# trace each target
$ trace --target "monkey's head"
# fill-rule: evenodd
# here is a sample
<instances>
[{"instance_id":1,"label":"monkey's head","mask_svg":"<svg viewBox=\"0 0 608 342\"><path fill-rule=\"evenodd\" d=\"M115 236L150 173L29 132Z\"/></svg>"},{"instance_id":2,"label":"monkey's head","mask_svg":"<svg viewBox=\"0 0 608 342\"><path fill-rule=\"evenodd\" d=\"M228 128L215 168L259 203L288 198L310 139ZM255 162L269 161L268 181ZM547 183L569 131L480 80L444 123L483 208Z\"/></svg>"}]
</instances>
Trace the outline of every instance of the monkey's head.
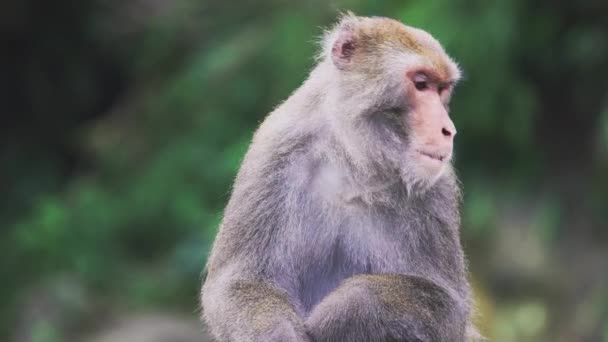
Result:
<instances>
[{"instance_id":1,"label":"monkey's head","mask_svg":"<svg viewBox=\"0 0 608 342\"><path fill-rule=\"evenodd\" d=\"M372 17L357 17L349 14L343 17L339 24L326 35L323 59L328 67L332 69L332 81L339 84L332 88L331 98L335 98L334 116L338 118L337 134L351 146L349 151L359 165L372 165L376 168L389 168L398 173L408 187L421 190L431 186L450 169L456 129L448 114L448 105L453 88L460 77L460 71L441 46L430 34L388 18Z\"/></svg>"}]
</instances>

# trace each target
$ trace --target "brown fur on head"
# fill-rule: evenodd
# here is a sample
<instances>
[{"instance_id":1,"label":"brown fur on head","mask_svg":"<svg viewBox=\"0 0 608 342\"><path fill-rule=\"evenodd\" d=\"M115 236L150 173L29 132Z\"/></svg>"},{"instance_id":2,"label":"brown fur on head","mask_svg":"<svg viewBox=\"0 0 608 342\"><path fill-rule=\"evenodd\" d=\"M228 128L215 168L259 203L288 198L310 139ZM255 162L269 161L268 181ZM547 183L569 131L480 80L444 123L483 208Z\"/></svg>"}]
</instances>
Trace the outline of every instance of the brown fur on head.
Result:
<instances>
[{"instance_id":1,"label":"brown fur on head","mask_svg":"<svg viewBox=\"0 0 608 342\"><path fill-rule=\"evenodd\" d=\"M344 56L349 58L348 53L352 54L352 58L348 64L353 65L355 69L359 66L368 66L388 53L398 51L416 56L424 60L428 67L436 70L441 78L454 82L459 80L461 73L455 62L446 54L441 46L431 35L424 31L413 27L407 26L396 20L382 17L359 17L349 12L343 15L337 25L325 34L325 55L340 48L340 44L333 44L337 42L343 42L347 47ZM352 50L356 48L359 53L354 54Z\"/></svg>"}]
</instances>

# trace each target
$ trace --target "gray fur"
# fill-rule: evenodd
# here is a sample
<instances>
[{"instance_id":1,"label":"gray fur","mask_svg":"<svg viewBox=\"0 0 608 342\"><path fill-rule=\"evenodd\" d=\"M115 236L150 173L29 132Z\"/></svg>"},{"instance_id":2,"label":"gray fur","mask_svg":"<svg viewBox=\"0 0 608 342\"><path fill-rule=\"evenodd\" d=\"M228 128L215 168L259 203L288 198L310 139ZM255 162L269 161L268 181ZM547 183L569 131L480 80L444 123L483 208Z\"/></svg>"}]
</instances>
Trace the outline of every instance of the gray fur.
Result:
<instances>
[{"instance_id":1,"label":"gray fur","mask_svg":"<svg viewBox=\"0 0 608 342\"><path fill-rule=\"evenodd\" d=\"M328 58L323 58L305 83L284 103L268 116L257 132L242 164L207 266L208 274L202 293L204 319L217 341L464 341L470 325L471 300L464 258L459 238L459 192L457 180L450 166L438 177L430 180L411 173L412 168L407 157L408 140L407 105L399 94L402 81L386 72L381 75L349 73L337 69ZM393 55L386 68L393 67L398 59Z\"/></svg>"}]
</instances>

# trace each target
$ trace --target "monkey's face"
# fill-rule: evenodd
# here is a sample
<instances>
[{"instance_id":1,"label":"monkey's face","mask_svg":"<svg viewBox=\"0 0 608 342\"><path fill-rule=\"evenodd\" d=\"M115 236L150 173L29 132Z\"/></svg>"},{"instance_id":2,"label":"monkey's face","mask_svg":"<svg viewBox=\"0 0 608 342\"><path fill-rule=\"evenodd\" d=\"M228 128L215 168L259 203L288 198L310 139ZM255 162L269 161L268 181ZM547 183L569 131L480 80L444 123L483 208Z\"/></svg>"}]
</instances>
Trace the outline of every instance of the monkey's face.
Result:
<instances>
[{"instance_id":1,"label":"monkey's face","mask_svg":"<svg viewBox=\"0 0 608 342\"><path fill-rule=\"evenodd\" d=\"M450 166L453 152L453 145L456 129L448 114L448 105L453 86L453 81L440 77L431 67L409 64L400 68L401 72L394 74L392 78L387 75L384 79L388 82L388 86L384 87L382 94L378 96L379 102L371 105L372 110L361 114L366 125L358 125L357 137L366 142L365 146L371 149L369 155L380 164L391 167L397 170L408 187L418 190L423 190L434 184Z\"/></svg>"},{"instance_id":2,"label":"monkey's face","mask_svg":"<svg viewBox=\"0 0 608 342\"><path fill-rule=\"evenodd\" d=\"M374 155L388 162L397 169L408 187L419 190L423 190L434 184L451 165L456 128L448 113L449 101L457 78L430 63L425 56L404 54L401 58L397 58L378 72L381 76L377 82L384 83L375 103L371 104L371 108L378 108L363 114L367 119L367 128L371 134L364 136L367 141L373 140L373 148L380 150Z\"/></svg>"},{"instance_id":3,"label":"monkey's face","mask_svg":"<svg viewBox=\"0 0 608 342\"><path fill-rule=\"evenodd\" d=\"M404 116L408 139L407 150L405 157L408 167L409 176L421 181L433 181L439 177L451 161L453 150L453 140L456 133L456 129L448 114L448 103L453 84L451 80L444 80L432 70L428 69L414 68L405 74L405 95L409 110Z\"/></svg>"}]
</instances>

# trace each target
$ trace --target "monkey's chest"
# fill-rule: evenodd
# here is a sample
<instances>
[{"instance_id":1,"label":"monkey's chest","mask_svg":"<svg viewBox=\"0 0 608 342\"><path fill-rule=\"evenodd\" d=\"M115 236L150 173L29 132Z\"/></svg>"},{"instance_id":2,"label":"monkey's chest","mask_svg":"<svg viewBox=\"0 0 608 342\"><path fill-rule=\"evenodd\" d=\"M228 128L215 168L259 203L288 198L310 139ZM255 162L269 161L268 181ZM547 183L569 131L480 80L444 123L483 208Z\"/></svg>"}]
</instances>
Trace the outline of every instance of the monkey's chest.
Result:
<instances>
[{"instance_id":1,"label":"monkey's chest","mask_svg":"<svg viewBox=\"0 0 608 342\"><path fill-rule=\"evenodd\" d=\"M356 274L369 273L403 272L408 268L408 264L403 244L381 230L387 229L386 223L379 224L379 220L365 215L346 215L339 222L333 221L324 222L316 227L308 227L311 238L301 240L304 257L298 260L299 265L295 269L299 271L297 275L298 283L298 297L308 313L316 304L337 287L347 278Z\"/></svg>"},{"instance_id":2,"label":"monkey's chest","mask_svg":"<svg viewBox=\"0 0 608 342\"><path fill-rule=\"evenodd\" d=\"M302 272L298 275L299 283L299 298L307 313L321 300L329 293L335 289L343 280L355 274L366 272L366 266L359 264L350 259L339 242L336 242L333 248L324 256L313 256L308 264L301 268Z\"/></svg>"},{"instance_id":3,"label":"monkey's chest","mask_svg":"<svg viewBox=\"0 0 608 342\"><path fill-rule=\"evenodd\" d=\"M323 164L315 168L309 182L301 182L307 187L301 190L303 201L299 201L290 211L297 214L288 218L290 250L286 269L293 273L286 277L287 286L300 301L306 313L328 294L335 289L347 278L357 274L390 273L407 273L416 262L412 260L410 251L415 250L407 236L407 220L397 211L384 208L371 208L360 203L356 196L351 195L357 193L344 178L340 170L329 165Z\"/></svg>"}]
</instances>

